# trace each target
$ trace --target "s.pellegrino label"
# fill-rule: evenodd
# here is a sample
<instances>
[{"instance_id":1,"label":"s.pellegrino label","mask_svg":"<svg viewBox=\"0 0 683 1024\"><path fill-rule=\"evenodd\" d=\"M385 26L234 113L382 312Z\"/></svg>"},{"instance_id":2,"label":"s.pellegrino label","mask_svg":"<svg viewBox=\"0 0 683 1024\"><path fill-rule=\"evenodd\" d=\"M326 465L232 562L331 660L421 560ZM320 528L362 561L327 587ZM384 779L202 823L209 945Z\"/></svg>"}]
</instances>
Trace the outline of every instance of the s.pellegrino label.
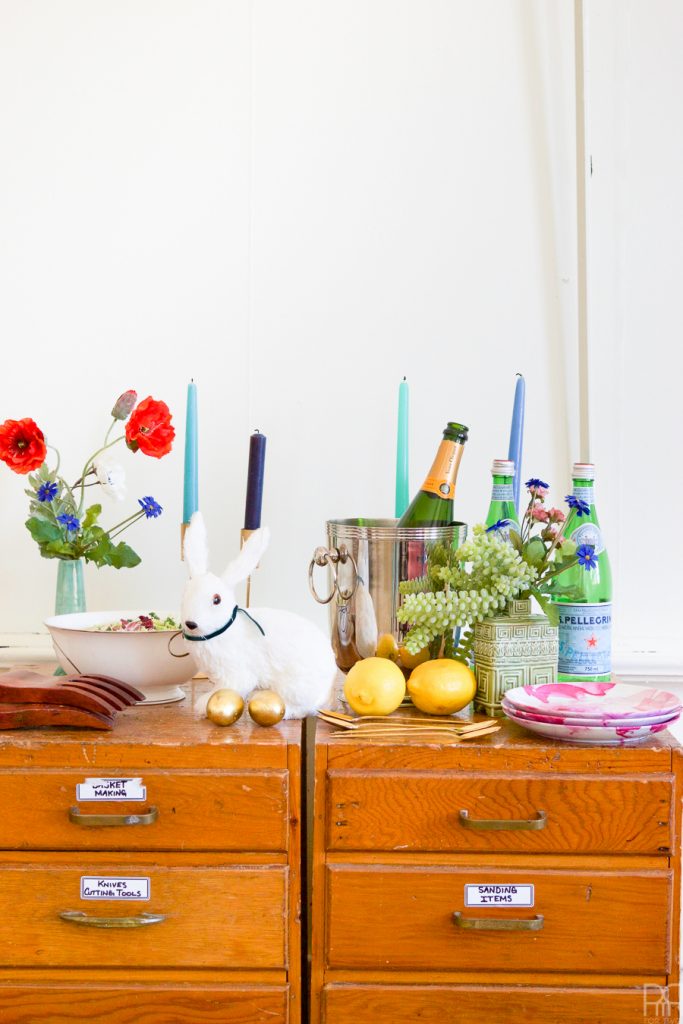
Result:
<instances>
[{"instance_id":1,"label":"s.pellegrino label","mask_svg":"<svg viewBox=\"0 0 683 1024\"><path fill-rule=\"evenodd\" d=\"M558 672L564 675L591 678L597 675L605 675L611 671L611 633L612 605L610 601L597 604L579 603L575 604L567 603L558 604L559 620L559 651Z\"/></svg>"},{"instance_id":2,"label":"s.pellegrino label","mask_svg":"<svg viewBox=\"0 0 683 1024\"><path fill-rule=\"evenodd\" d=\"M599 526L592 522L586 522L572 531L570 538L577 547L584 545L592 546L595 550L595 554L599 555L605 551L605 546L602 532Z\"/></svg>"}]
</instances>

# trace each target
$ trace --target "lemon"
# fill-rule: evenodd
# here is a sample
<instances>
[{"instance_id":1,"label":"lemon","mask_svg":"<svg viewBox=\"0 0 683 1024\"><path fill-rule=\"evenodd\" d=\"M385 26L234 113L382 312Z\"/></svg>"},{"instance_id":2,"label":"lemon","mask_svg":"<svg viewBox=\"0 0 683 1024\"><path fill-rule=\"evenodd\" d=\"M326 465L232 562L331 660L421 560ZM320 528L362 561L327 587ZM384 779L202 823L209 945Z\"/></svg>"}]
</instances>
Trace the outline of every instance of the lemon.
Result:
<instances>
[{"instance_id":1,"label":"lemon","mask_svg":"<svg viewBox=\"0 0 683 1024\"><path fill-rule=\"evenodd\" d=\"M428 646L413 654L409 653L405 646L401 645L398 650L399 656L399 661L401 666L409 670L413 670L418 666L429 660L430 655Z\"/></svg>"},{"instance_id":2,"label":"lemon","mask_svg":"<svg viewBox=\"0 0 683 1024\"><path fill-rule=\"evenodd\" d=\"M357 714L374 715L388 715L399 706L405 694L406 686L404 675L399 667L392 661L382 657L370 657L357 662L349 671L344 684L344 695L349 705Z\"/></svg>"},{"instance_id":3,"label":"lemon","mask_svg":"<svg viewBox=\"0 0 683 1024\"><path fill-rule=\"evenodd\" d=\"M428 714L441 715L448 715L463 709L473 698L476 691L476 680L472 671L462 662L452 659L436 659L424 663L415 668L409 677L407 688L413 702L420 710Z\"/></svg>"},{"instance_id":4,"label":"lemon","mask_svg":"<svg viewBox=\"0 0 683 1024\"><path fill-rule=\"evenodd\" d=\"M378 639L375 653L377 657L388 659L396 661L398 657L399 649L395 638L392 634L384 633Z\"/></svg>"}]
</instances>

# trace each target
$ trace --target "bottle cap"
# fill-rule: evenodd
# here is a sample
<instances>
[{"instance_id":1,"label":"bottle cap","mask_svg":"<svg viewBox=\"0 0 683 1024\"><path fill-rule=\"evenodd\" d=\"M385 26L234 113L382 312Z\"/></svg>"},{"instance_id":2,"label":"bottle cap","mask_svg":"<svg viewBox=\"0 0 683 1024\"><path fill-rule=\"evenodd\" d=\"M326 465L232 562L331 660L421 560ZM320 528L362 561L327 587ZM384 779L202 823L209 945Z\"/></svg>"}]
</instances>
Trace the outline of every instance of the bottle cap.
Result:
<instances>
[{"instance_id":1,"label":"bottle cap","mask_svg":"<svg viewBox=\"0 0 683 1024\"><path fill-rule=\"evenodd\" d=\"M591 480L595 479L595 466L591 463L577 463L579 462L573 464L572 473L572 479Z\"/></svg>"},{"instance_id":2,"label":"bottle cap","mask_svg":"<svg viewBox=\"0 0 683 1024\"><path fill-rule=\"evenodd\" d=\"M515 476L515 464L513 460L498 459L494 459L492 466L492 473L498 475L511 476Z\"/></svg>"}]
</instances>

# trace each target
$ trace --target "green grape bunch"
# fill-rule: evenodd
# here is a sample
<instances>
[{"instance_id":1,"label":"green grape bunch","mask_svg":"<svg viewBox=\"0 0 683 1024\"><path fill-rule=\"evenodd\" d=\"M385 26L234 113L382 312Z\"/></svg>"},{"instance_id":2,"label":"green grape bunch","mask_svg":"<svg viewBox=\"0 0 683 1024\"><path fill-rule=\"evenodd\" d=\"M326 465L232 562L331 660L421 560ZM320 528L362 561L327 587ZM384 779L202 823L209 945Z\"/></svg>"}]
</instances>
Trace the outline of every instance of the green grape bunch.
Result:
<instances>
[{"instance_id":1,"label":"green grape bunch","mask_svg":"<svg viewBox=\"0 0 683 1024\"><path fill-rule=\"evenodd\" d=\"M441 554L433 561L431 551L426 576L416 580L402 582L399 587L403 602L397 610L397 620L411 627L405 638L405 645L410 654L416 654L439 638L452 636L454 630L475 624L504 610L508 602L529 590L538 576L538 570L526 562L513 546L493 532L487 532L483 525L474 526L473 538L467 541L450 557Z\"/></svg>"}]
</instances>

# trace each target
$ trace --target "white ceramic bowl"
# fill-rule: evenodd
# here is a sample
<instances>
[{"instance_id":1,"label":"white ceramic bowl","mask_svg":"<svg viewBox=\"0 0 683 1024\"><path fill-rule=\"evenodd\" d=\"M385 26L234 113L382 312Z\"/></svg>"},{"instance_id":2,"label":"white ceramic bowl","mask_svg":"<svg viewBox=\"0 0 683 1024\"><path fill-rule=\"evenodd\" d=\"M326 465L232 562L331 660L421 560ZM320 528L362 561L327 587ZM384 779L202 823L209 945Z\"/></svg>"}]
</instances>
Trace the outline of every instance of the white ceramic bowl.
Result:
<instances>
[{"instance_id":1,"label":"white ceramic bowl","mask_svg":"<svg viewBox=\"0 0 683 1024\"><path fill-rule=\"evenodd\" d=\"M113 632L93 631L90 627L111 623L123 618L135 618L142 614L149 614L149 609L74 613L50 617L44 621L51 635L58 662L67 674L78 673L83 674L93 673L107 675L123 680L142 691L145 696L144 704L158 704L181 700L185 695L178 684L190 681L196 670L193 656L174 657L185 653L183 641L174 630L135 632ZM163 618L167 612L156 612Z\"/></svg>"}]
</instances>

